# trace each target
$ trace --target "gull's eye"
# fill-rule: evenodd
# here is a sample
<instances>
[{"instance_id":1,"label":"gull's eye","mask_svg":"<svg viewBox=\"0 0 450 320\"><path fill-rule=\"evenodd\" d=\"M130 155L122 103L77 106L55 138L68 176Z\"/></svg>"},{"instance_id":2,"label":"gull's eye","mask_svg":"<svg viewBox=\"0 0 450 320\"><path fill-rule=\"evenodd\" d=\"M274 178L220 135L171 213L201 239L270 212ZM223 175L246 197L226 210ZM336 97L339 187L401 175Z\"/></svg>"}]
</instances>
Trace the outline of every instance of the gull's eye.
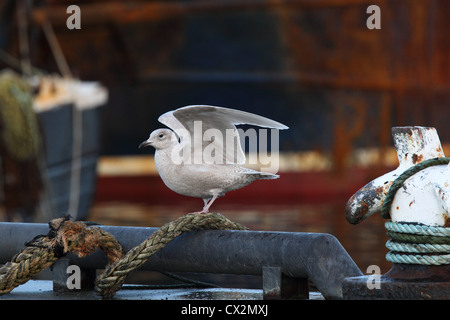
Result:
<instances>
[{"instance_id":1,"label":"gull's eye","mask_svg":"<svg viewBox=\"0 0 450 320\"><path fill-rule=\"evenodd\" d=\"M161 134L160 133L158 137L160 138L163 138L164 136L164 134L162 133Z\"/></svg>"}]
</instances>

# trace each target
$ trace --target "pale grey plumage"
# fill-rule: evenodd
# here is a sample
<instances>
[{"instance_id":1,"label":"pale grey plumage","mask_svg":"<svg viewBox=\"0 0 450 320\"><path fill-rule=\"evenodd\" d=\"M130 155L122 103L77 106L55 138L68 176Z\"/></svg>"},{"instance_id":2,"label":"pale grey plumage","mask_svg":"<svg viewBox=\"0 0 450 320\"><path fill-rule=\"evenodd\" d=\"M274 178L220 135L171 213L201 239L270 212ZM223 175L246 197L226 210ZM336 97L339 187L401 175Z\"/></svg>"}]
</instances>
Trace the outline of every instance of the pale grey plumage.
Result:
<instances>
[{"instance_id":1,"label":"pale grey plumage","mask_svg":"<svg viewBox=\"0 0 450 320\"><path fill-rule=\"evenodd\" d=\"M172 129L158 129L152 132L147 140L142 143L139 147L151 145L155 148L155 161L156 167L164 183L172 190L182 195L203 198L205 205L201 213L207 212L213 202L227 192L241 188L258 179L277 179L279 175L252 170L238 165L245 162L245 156L239 141L239 135L235 125L240 124L248 124L277 129L288 129L285 125L267 118L250 113L221 107L200 105L180 108L161 115L158 120ZM195 154L195 148L204 149L207 145L212 146L218 150L222 150L223 160L220 164L199 162ZM203 134L209 129L213 129L234 140L236 148L225 148L224 140L216 139L208 141L202 140ZM196 135L193 129L200 130L198 126L194 126L194 121L200 121L201 135ZM183 160L174 161L175 157Z\"/></svg>"}]
</instances>

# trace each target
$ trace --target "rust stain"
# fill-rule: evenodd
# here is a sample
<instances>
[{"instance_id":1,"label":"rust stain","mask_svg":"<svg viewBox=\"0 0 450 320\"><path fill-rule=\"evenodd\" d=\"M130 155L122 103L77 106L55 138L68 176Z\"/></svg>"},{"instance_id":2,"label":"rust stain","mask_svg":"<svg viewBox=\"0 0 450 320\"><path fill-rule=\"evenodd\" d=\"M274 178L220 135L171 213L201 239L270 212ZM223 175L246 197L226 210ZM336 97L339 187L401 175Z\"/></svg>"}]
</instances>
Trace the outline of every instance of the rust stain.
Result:
<instances>
[{"instance_id":1,"label":"rust stain","mask_svg":"<svg viewBox=\"0 0 450 320\"><path fill-rule=\"evenodd\" d=\"M384 195L386 195L387 191L390 187L393 181L386 181L383 185L378 187L374 187L374 183L372 181L355 193L348 201L345 209L347 221L352 224L356 224L362 221L368 217L368 213L375 204L376 200L382 200ZM356 199L361 199L356 205L355 203Z\"/></svg>"},{"instance_id":2,"label":"rust stain","mask_svg":"<svg viewBox=\"0 0 450 320\"><path fill-rule=\"evenodd\" d=\"M412 157L413 163L416 164L417 164L423 161L423 156L422 154L416 155L418 154L413 154Z\"/></svg>"},{"instance_id":3,"label":"rust stain","mask_svg":"<svg viewBox=\"0 0 450 320\"><path fill-rule=\"evenodd\" d=\"M393 183L393 181L388 181L386 182L385 182L383 186L382 185L380 192L379 190L380 195L381 193L386 194L387 194L389 190Z\"/></svg>"},{"instance_id":4,"label":"rust stain","mask_svg":"<svg viewBox=\"0 0 450 320\"><path fill-rule=\"evenodd\" d=\"M357 194L354 194L349 200L346 205L345 212L347 221L352 224L357 224L363 220L364 220L369 209L369 206L364 200L360 202L354 213L352 211L352 204L355 200Z\"/></svg>"},{"instance_id":5,"label":"rust stain","mask_svg":"<svg viewBox=\"0 0 450 320\"><path fill-rule=\"evenodd\" d=\"M443 214L444 222L444 227L450 227L450 220L447 213L445 213Z\"/></svg>"},{"instance_id":6,"label":"rust stain","mask_svg":"<svg viewBox=\"0 0 450 320\"><path fill-rule=\"evenodd\" d=\"M339 175L344 174L348 158L351 154L353 150L353 145L357 139L364 131L367 119L367 111L369 108L366 101L362 98L351 97L344 95L343 96L337 95L333 101L335 104L335 115L336 123L334 129L334 138L332 150L334 169L335 173Z\"/></svg>"},{"instance_id":7,"label":"rust stain","mask_svg":"<svg viewBox=\"0 0 450 320\"><path fill-rule=\"evenodd\" d=\"M355 215L354 215L353 219L349 220L352 224L356 224L360 222L366 218L368 216L366 216L369 210L369 206L366 202L362 201L360 204L359 208L355 211Z\"/></svg>"},{"instance_id":8,"label":"rust stain","mask_svg":"<svg viewBox=\"0 0 450 320\"><path fill-rule=\"evenodd\" d=\"M376 198L379 198L380 195L384 193L385 189L385 186L382 186L380 187L375 188L374 192L373 190L373 194L374 194Z\"/></svg>"}]
</instances>

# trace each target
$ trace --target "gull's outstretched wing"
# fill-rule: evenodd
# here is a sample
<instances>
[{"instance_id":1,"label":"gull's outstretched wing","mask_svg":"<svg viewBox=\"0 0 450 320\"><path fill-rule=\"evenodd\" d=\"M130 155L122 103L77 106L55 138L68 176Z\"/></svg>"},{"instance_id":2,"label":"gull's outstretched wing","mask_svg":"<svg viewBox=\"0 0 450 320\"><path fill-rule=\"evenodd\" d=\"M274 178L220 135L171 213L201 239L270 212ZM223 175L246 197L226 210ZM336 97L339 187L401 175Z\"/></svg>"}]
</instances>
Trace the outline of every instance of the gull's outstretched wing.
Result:
<instances>
[{"instance_id":1,"label":"gull's outstretched wing","mask_svg":"<svg viewBox=\"0 0 450 320\"><path fill-rule=\"evenodd\" d=\"M180 108L166 113L160 116L158 120L162 123L170 128L179 136L185 159L189 155L194 163L203 163L208 162L204 155L212 155L215 161L219 159L224 163L233 163L240 164L245 163L245 155L240 144L239 133L235 125L246 124L277 129L288 129L288 127L280 123L264 117L251 113L227 108L203 105L194 105Z\"/></svg>"}]
</instances>

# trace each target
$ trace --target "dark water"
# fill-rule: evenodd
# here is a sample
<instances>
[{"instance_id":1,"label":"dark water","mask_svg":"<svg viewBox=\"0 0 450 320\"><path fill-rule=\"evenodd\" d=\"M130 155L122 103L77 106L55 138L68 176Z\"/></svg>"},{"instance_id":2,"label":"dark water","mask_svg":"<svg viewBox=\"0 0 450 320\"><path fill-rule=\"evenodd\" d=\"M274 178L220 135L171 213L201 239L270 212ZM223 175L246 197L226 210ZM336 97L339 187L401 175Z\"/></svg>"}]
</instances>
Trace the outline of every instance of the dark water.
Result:
<instances>
[{"instance_id":1,"label":"dark water","mask_svg":"<svg viewBox=\"0 0 450 320\"><path fill-rule=\"evenodd\" d=\"M340 242L361 270L365 275L368 265L378 265L383 273L387 272L392 264L386 261L385 256L388 251L385 246L387 240L384 227L384 220L377 214L370 217L358 225L351 225L345 219L344 209L347 199L337 200L330 203L312 203L308 204L292 203L269 204L259 205L254 203L238 204L227 204L226 199L220 199L213 206L213 211L219 212L232 220L245 225L252 230L269 231L310 232L328 233L334 235ZM200 210L203 204L198 198L173 205L154 205L135 203L112 202L96 203L88 219L107 225L137 226L158 227L181 216L182 214Z\"/></svg>"}]
</instances>

